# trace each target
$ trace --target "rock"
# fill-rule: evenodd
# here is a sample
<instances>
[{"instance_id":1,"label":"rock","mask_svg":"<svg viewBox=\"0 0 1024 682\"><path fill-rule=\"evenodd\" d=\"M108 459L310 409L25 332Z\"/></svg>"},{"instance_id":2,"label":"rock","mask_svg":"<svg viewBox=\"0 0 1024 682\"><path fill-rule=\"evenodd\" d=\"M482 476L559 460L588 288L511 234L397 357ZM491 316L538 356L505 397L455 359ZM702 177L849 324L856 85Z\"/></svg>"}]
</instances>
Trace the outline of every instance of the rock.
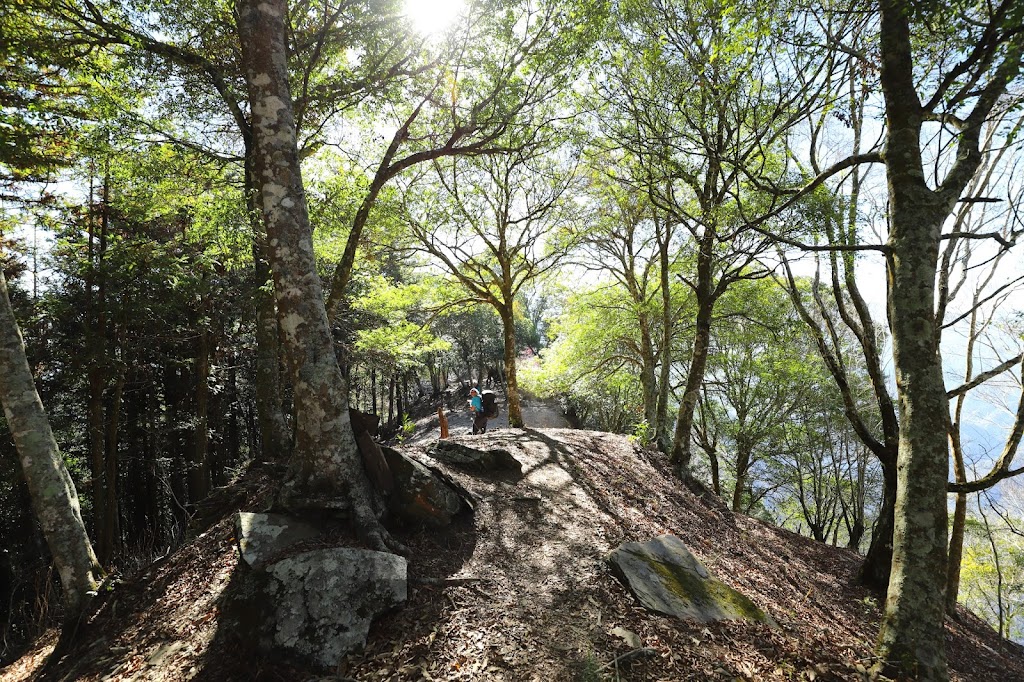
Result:
<instances>
[{"instance_id":1,"label":"rock","mask_svg":"<svg viewBox=\"0 0 1024 682\"><path fill-rule=\"evenodd\" d=\"M773 620L744 595L714 578L704 566L692 555L681 540L671 535L664 535L644 543L630 542L622 544L606 557L613 571L646 608L661 614L704 622L724 620L750 620L775 625Z\"/></svg>"},{"instance_id":2,"label":"rock","mask_svg":"<svg viewBox=\"0 0 1024 682\"><path fill-rule=\"evenodd\" d=\"M349 408L349 413L353 431L357 436L363 432L369 433L370 436L375 437L378 435L380 420L378 415L371 413L363 413L353 408Z\"/></svg>"},{"instance_id":3,"label":"rock","mask_svg":"<svg viewBox=\"0 0 1024 682\"><path fill-rule=\"evenodd\" d=\"M522 465L509 451L502 449L492 449L482 450L474 448L449 440L440 440L428 448L428 453L431 457L451 465L479 472L510 471L522 476Z\"/></svg>"},{"instance_id":4,"label":"rock","mask_svg":"<svg viewBox=\"0 0 1024 682\"><path fill-rule=\"evenodd\" d=\"M272 657L285 657L322 670L334 670L345 655L363 648L372 620L406 600L407 594L407 561L400 556L369 550L350 548L325 548L302 552L268 563L258 568L249 568L242 564L237 586L231 593L225 607L225 622L239 638L256 643L263 653Z\"/></svg>"},{"instance_id":5,"label":"rock","mask_svg":"<svg viewBox=\"0 0 1024 682\"><path fill-rule=\"evenodd\" d=\"M283 559L264 568L267 580L263 591L273 606L267 627L271 648L306 660L323 669L334 669L345 654L363 648L372 619L405 601L407 594L407 561L400 556L368 550L348 548L315 550Z\"/></svg>"},{"instance_id":6,"label":"rock","mask_svg":"<svg viewBox=\"0 0 1024 682\"><path fill-rule=\"evenodd\" d=\"M320 531L310 525L285 516L270 514L240 512L235 515L235 537L241 557L249 566L258 567L279 556L284 549L299 542L315 538L320 535Z\"/></svg>"},{"instance_id":7,"label":"rock","mask_svg":"<svg viewBox=\"0 0 1024 682\"><path fill-rule=\"evenodd\" d=\"M453 517L469 508L460 491L450 484L450 479L446 480L420 463L389 447L379 447L394 478L394 491L389 500L389 508L391 513L408 523L428 525L438 527L449 525Z\"/></svg>"},{"instance_id":8,"label":"rock","mask_svg":"<svg viewBox=\"0 0 1024 682\"><path fill-rule=\"evenodd\" d=\"M357 443L367 475L376 490L386 496L393 493L395 484L394 475L387 460L382 453L380 445L376 443L368 432L357 433Z\"/></svg>"}]
</instances>

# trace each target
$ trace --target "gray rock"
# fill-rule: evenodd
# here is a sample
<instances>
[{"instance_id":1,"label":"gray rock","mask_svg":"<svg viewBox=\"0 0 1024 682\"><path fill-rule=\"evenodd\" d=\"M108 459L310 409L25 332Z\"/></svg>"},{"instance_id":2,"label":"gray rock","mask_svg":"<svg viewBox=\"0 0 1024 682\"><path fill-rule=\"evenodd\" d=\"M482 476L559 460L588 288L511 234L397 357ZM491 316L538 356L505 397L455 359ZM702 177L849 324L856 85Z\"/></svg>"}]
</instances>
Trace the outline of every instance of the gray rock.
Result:
<instances>
[{"instance_id":1,"label":"gray rock","mask_svg":"<svg viewBox=\"0 0 1024 682\"><path fill-rule=\"evenodd\" d=\"M357 435L357 443L367 475L376 490L386 496L394 493L395 481L395 475L391 470L379 444L375 442L369 433L363 432Z\"/></svg>"},{"instance_id":2,"label":"gray rock","mask_svg":"<svg viewBox=\"0 0 1024 682\"><path fill-rule=\"evenodd\" d=\"M368 550L347 548L334 548L309 551L265 566L262 592L270 607L264 633L272 650L303 659L322 669L334 669L346 654L364 647L370 625L374 618L405 601L407 594L407 561L396 555Z\"/></svg>"},{"instance_id":3,"label":"gray rock","mask_svg":"<svg viewBox=\"0 0 1024 682\"><path fill-rule=\"evenodd\" d=\"M469 508L460 491L447 480L417 461L394 449L382 446L380 449L394 478L394 489L389 501L390 512L408 523L442 527L450 524L453 517Z\"/></svg>"},{"instance_id":4,"label":"gray rock","mask_svg":"<svg viewBox=\"0 0 1024 682\"><path fill-rule=\"evenodd\" d=\"M428 454L433 458L451 465L479 472L512 472L522 476L522 465L509 451L497 448L484 450L474 448L446 439L438 441L428 449Z\"/></svg>"},{"instance_id":5,"label":"gray rock","mask_svg":"<svg viewBox=\"0 0 1024 682\"><path fill-rule=\"evenodd\" d=\"M643 543L632 542L624 543L610 553L606 558L615 574L646 608L661 614L704 622L724 620L750 620L775 625L774 621L747 597L713 577L709 572L689 551L680 539L671 535L664 535Z\"/></svg>"},{"instance_id":6,"label":"gray rock","mask_svg":"<svg viewBox=\"0 0 1024 682\"><path fill-rule=\"evenodd\" d=\"M320 535L320 531L310 525L282 515L240 512L235 515L235 535L241 557L249 566L258 567L279 556L284 549L299 542L315 538Z\"/></svg>"}]
</instances>

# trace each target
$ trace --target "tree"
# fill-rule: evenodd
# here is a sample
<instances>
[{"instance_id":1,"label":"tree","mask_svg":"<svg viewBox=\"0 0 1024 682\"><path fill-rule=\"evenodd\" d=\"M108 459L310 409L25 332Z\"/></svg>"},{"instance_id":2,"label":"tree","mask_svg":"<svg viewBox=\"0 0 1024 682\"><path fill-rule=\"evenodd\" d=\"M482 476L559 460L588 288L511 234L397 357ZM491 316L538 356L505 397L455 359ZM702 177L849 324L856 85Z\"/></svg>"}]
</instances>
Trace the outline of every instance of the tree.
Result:
<instances>
[{"instance_id":1,"label":"tree","mask_svg":"<svg viewBox=\"0 0 1024 682\"><path fill-rule=\"evenodd\" d=\"M592 271L610 275L615 284L627 293L631 302L631 319L636 322L639 335L631 340L638 360L644 417L648 426L648 434L666 454L671 448L668 414L673 341L678 332L679 304L673 301L671 271L678 256L673 247L673 226L669 219L655 210L644 191L637 189L639 170L627 160L620 159L607 174L596 165L607 161L607 154L602 154L591 162L596 166L589 187L599 205L608 207L582 234L582 266Z\"/></svg>"},{"instance_id":2,"label":"tree","mask_svg":"<svg viewBox=\"0 0 1024 682\"><path fill-rule=\"evenodd\" d=\"M636 316L636 305L630 293L615 279L606 279L584 288L577 284L572 287L551 327L556 340L543 351L539 368L525 373L524 381L532 393L558 399L574 426L621 433L634 433L648 441L653 434L646 420L642 374L644 362L640 350L642 339Z\"/></svg>"},{"instance_id":3,"label":"tree","mask_svg":"<svg viewBox=\"0 0 1024 682\"><path fill-rule=\"evenodd\" d=\"M938 346L935 287L944 224L983 160L979 142L984 123L1020 72L1024 40L1024 5L1010 1L977 7L975 13L952 22L971 40L962 44L959 62L928 82L932 91L922 97L915 71L915 53L911 29L918 21L952 20L931 7L918 8L903 0L881 0L879 40L882 90L886 119L885 161L890 207L890 230L886 245L889 314L892 333L894 370L899 398L900 431L893 564L878 647L884 669L895 674L914 674L923 680L947 680L943 626L947 533L946 490L949 458L947 440L949 409ZM924 163L923 129L933 121L955 140L956 154L930 187Z\"/></svg>"},{"instance_id":4,"label":"tree","mask_svg":"<svg viewBox=\"0 0 1024 682\"><path fill-rule=\"evenodd\" d=\"M347 245L332 277L327 305L329 318L333 321L351 276L363 228L384 185L407 171L428 162L520 152L515 141L524 137L522 129L531 111L552 100L573 81L576 66L587 56L594 32L603 23L607 2L591 3L583 13L575 4L546 0L538 3L496 2L473 3L455 30L449 33L439 52L404 92L407 102L394 122L395 131L377 163L369 187L353 219Z\"/></svg>"},{"instance_id":5,"label":"tree","mask_svg":"<svg viewBox=\"0 0 1024 682\"><path fill-rule=\"evenodd\" d=\"M493 306L502 322L505 387L510 427L524 427L518 387L516 360L516 304L522 289L554 268L572 245L567 228L578 220L578 211L571 198L577 180L575 160L558 160L560 140L535 137L542 128L553 126L551 119L533 124L535 132L523 142L507 141L516 152L454 162L449 170L437 164L441 200L433 210L424 205L418 212L414 207L409 225L421 251L439 263L469 294L469 300Z\"/></svg>"},{"instance_id":6,"label":"tree","mask_svg":"<svg viewBox=\"0 0 1024 682\"><path fill-rule=\"evenodd\" d=\"M77 618L84 608L88 595L96 590L103 573L92 548L81 515L77 493L58 448L32 376L20 330L10 300L5 272L0 266L0 402L17 448L21 467L30 492L34 514L42 528L61 579L68 619ZM49 28L35 13L21 9L0 14L0 29L5 37L4 69L0 81L0 132L0 188L12 190L12 198L23 199L19 185L28 180L44 180L68 158L64 142L80 102L72 93L69 65L74 61L62 45L50 37ZM8 218L4 214L0 226L5 228Z\"/></svg>"},{"instance_id":7,"label":"tree","mask_svg":"<svg viewBox=\"0 0 1024 682\"><path fill-rule=\"evenodd\" d=\"M757 475L758 468L769 460L780 460L790 451L786 448L801 423L797 416L823 404L831 397L823 388L821 368L814 358L808 358L800 349L810 350L807 336L793 315L785 294L771 280L739 283L722 299L717 329L699 404L697 442L712 461L712 483L716 494L722 495L719 473L722 456L731 455L726 463L733 479L731 506L734 511L749 513L769 491L763 479ZM755 485L760 482L762 490L755 493Z\"/></svg>"},{"instance_id":8,"label":"tree","mask_svg":"<svg viewBox=\"0 0 1024 682\"><path fill-rule=\"evenodd\" d=\"M313 252L311 231L301 173L289 84L285 26L288 9L286 0L239 2L237 20L253 125L255 176L261 196L283 344L294 388L295 412L295 445L281 499L290 506L318 506L349 511L358 532L379 550L398 547L381 524L373 500L373 493L361 461L349 417L347 386L336 357Z\"/></svg>"},{"instance_id":9,"label":"tree","mask_svg":"<svg viewBox=\"0 0 1024 682\"><path fill-rule=\"evenodd\" d=\"M290 440L283 405L283 387L279 374L278 324L262 236L258 190L254 177L254 149L252 125L244 100L245 87L234 25L227 6L208 7L185 3L135 11L122 5L64 0L44 6L57 20L66 41L91 48L119 45L128 49L125 61L149 70L156 58L162 76L159 100L170 121L143 121L143 126L179 144L218 159L241 163L245 204L253 221L253 260L256 277L257 361L257 407L263 445L277 457L288 453ZM417 70L409 62L418 49L401 29L395 2L370 5L362 0L328 1L304 5L289 16L289 78L296 94L294 104L303 157L323 146L329 120ZM231 152L240 145L243 153Z\"/></svg>"},{"instance_id":10,"label":"tree","mask_svg":"<svg viewBox=\"0 0 1024 682\"><path fill-rule=\"evenodd\" d=\"M977 197L1004 191L1010 199L1008 207L994 207L990 204L968 202L958 205L954 219L954 231L970 236L948 239L942 253L937 294L937 318L943 322L939 333L945 335L966 325L962 333L966 340L965 356L961 386L946 393L953 403L949 430L956 498L950 534L946 589L946 614L955 615L958 595L961 557L967 518L967 492L991 488L1002 480L1024 472L1021 468L1012 468L1024 426L1024 395L1020 396L1012 424L1007 430L1002 450L988 472L972 481L968 480L966 463L969 444L963 428L970 415L968 400L974 390L1010 371L1024 359L1019 341L1009 358L999 352L1000 338L1013 337L1012 331L998 324L998 318L1011 298L1018 292L1024 276L1005 276L1007 257L1011 252L998 246L993 256L992 248L975 248L978 243L973 237L1003 223L999 232L1008 240L1014 238L1014 206L1020 201L1022 189L1012 181L1014 163L1004 163L1004 158L1021 147L1003 143L1006 119L1013 116L1012 109L1006 109L987 123L984 138L985 159L967 191L969 196ZM1024 125L1024 118L1018 117L1004 138L1009 142ZM985 348L998 362L986 369L981 368L992 361L982 357Z\"/></svg>"},{"instance_id":11,"label":"tree","mask_svg":"<svg viewBox=\"0 0 1024 682\"><path fill-rule=\"evenodd\" d=\"M783 185L787 172L781 156L784 137L815 108L823 106L832 62L817 59L818 49L787 39L793 19L790 6L768 8L757 2L726 3L713 0L673 1L628 3L609 63L612 76L602 82L602 95L615 117L611 140L632 153L647 174L642 186L655 207L689 234L693 268L683 279L694 292L697 310L693 331L692 351L676 416L671 457L679 474L686 482L697 485L691 470L693 420L709 356L715 307L731 286L740 281L763 278L769 271L758 262L772 244L757 224L775 212L776 189Z\"/></svg>"},{"instance_id":12,"label":"tree","mask_svg":"<svg viewBox=\"0 0 1024 682\"><path fill-rule=\"evenodd\" d=\"M8 425L14 436L24 476L28 484L36 517L42 528L60 576L69 617L75 618L84 606L88 595L96 590L103 573L94 553L82 520L77 493L62 459L32 377L20 333L9 298L6 279L0 269L0 398Z\"/></svg>"}]
</instances>

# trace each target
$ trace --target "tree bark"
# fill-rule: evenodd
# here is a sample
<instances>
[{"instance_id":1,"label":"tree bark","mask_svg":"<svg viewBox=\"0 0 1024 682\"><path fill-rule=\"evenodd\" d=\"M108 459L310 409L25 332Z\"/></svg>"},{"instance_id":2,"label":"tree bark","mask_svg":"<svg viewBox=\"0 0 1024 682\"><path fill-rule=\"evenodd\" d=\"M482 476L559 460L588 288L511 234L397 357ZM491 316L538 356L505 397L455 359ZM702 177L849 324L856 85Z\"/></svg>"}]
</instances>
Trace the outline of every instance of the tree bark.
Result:
<instances>
[{"instance_id":1,"label":"tree bark","mask_svg":"<svg viewBox=\"0 0 1024 682\"><path fill-rule=\"evenodd\" d=\"M710 349L712 315L715 302L711 292L711 254L712 244L706 241L701 246L698 262L697 312L691 361L688 369L684 391L678 410L674 433L671 459L680 478L689 485L694 483L691 466L692 453L691 436L694 415L705 373Z\"/></svg>"},{"instance_id":2,"label":"tree bark","mask_svg":"<svg viewBox=\"0 0 1024 682\"><path fill-rule=\"evenodd\" d=\"M733 512L745 512L744 497L752 454L750 445L746 438L740 437L736 445L737 449L736 462L736 475L735 486L733 491L732 508Z\"/></svg>"},{"instance_id":3,"label":"tree bark","mask_svg":"<svg viewBox=\"0 0 1024 682\"><path fill-rule=\"evenodd\" d=\"M209 443L208 413L209 391L210 358L212 351L209 331L204 320L200 320L198 346L194 363L195 389L195 420L194 441L188 471L189 499L193 504L205 498L210 492L210 471L208 459Z\"/></svg>"},{"instance_id":4,"label":"tree bark","mask_svg":"<svg viewBox=\"0 0 1024 682\"><path fill-rule=\"evenodd\" d=\"M893 546L894 520L897 492L896 453L892 452L883 458L880 454L879 458L883 471L883 486L878 515L872 528L872 535L868 550L859 572L859 578L864 584L883 590L888 588L892 566Z\"/></svg>"},{"instance_id":5,"label":"tree bark","mask_svg":"<svg viewBox=\"0 0 1024 682\"><path fill-rule=\"evenodd\" d=\"M19 460L30 492L34 512L42 529L62 582L69 614L76 615L83 607L89 592L96 590L102 571L89 540L81 515L77 492L58 449L32 377L21 336L8 295L6 280L0 268L0 401L19 454Z\"/></svg>"},{"instance_id":6,"label":"tree bark","mask_svg":"<svg viewBox=\"0 0 1024 682\"><path fill-rule=\"evenodd\" d=\"M508 303L499 310L503 327L505 387L509 424L511 428L525 428L517 383L515 329L514 317L512 304Z\"/></svg>"},{"instance_id":7,"label":"tree bark","mask_svg":"<svg viewBox=\"0 0 1024 682\"><path fill-rule=\"evenodd\" d=\"M899 397L900 430L895 513L893 559L878 651L889 676L914 675L921 680L948 680L943 625L947 538L946 484L948 473L947 425L949 408L936 341L935 286L942 224L947 214L940 199L926 184L920 150L922 108L914 85L907 3L896 0L881 2L881 82L886 104L887 133L886 166L890 205L889 255L887 265L888 301L896 383Z\"/></svg>"},{"instance_id":8,"label":"tree bark","mask_svg":"<svg viewBox=\"0 0 1024 682\"><path fill-rule=\"evenodd\" d=\"M670 265L669 244L671 237L667 220L663 222L664 233L659 229L657 233L659 252L662 327L658 391L658 401L655 424L656 434L659 450L666 454L671 452L671 439L669 431L668 406L670 387L672 354L673 322L670 279L669 269ZM715 472L717 476L717 466Z\"/></svg>"},{"instance_id":9,"label":"tree bark","mask_svg":"<svg viewBox=\"0 0 1024 682\"><path fill-rule=\"evenodd\" d=\"M284 406L280 354L278 322L274 300L273 283L261 240L257 239L253 245L256 282L256 369L255 396L263 456L280 460L286 459L290 449L290 440ZM255 215L257 200L255 191L250 191L250 211ZM254 230L262 230L261 222L254 217L252 221Z\"/></svg>"},{"instance_id":10,"label":"tree bark","mask_svg":"<svg viewBox=\"0 0 1024 682\"><path fill-rule=\"evenodd\" d=\"M118 555L122 548L122 534L120 518L119 471L120 414L122 409L124 388L126 383L126 370L123 361L118 361L111 389L110 402L106 410L107 419L105 441L105 480L108 493L107 497L106 518L104 525L107 536L106 541L111 557ZM120 342L123 354L123 338Z\"/></svg>"},{"instance_id":11,"label":"tree bark","mask_svg":"<svg viewBox=\"0 0 1024 682\"><path fill-rule=\"evenodd\" d=\"M359 455L348 412L347 386L336 357L324 302L322 284L317 273L305 195L300 170L293 111L289 90L285 23L288 9L286 0L241 0L237 5L237 19L250 104L255 148L255 170L268 237L268 254L273 273L282 342L292 378L296 416L294 448L280 498L284 506L308 506L344 510L352 516L357 531L375 548L398 547L381 525L371 487Z\"/></svg>"}]
</instances>

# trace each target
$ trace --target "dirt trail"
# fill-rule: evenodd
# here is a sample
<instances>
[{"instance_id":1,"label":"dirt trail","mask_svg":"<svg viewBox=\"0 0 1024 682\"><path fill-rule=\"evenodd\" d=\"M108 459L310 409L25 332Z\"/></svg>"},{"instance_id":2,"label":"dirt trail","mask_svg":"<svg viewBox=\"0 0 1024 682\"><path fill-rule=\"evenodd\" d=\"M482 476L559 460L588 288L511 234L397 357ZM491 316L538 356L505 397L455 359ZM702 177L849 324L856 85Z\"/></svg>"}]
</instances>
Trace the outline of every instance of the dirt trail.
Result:
<instances>
[{"instance_id":1,"label":"dirt trail","mask_svg":"<svg viewBox=\"0 0 1024 682\"><path fill-rule=\"evenodd\" d=\"M570 428L570 425L554 401L531 397L523 397L520 402L526 427L531 429ZM436 414L417 420L415 433L405 442L409 444L419 444L435 440L441 435ZM467 406L467 409L445 409L451 435L462 435L472 433L472 418ZM509 428L507 399L500 388L496 390L500 407L499 417L488 421L488 431L492 432Z\"/></svg>"}]
</instances>

